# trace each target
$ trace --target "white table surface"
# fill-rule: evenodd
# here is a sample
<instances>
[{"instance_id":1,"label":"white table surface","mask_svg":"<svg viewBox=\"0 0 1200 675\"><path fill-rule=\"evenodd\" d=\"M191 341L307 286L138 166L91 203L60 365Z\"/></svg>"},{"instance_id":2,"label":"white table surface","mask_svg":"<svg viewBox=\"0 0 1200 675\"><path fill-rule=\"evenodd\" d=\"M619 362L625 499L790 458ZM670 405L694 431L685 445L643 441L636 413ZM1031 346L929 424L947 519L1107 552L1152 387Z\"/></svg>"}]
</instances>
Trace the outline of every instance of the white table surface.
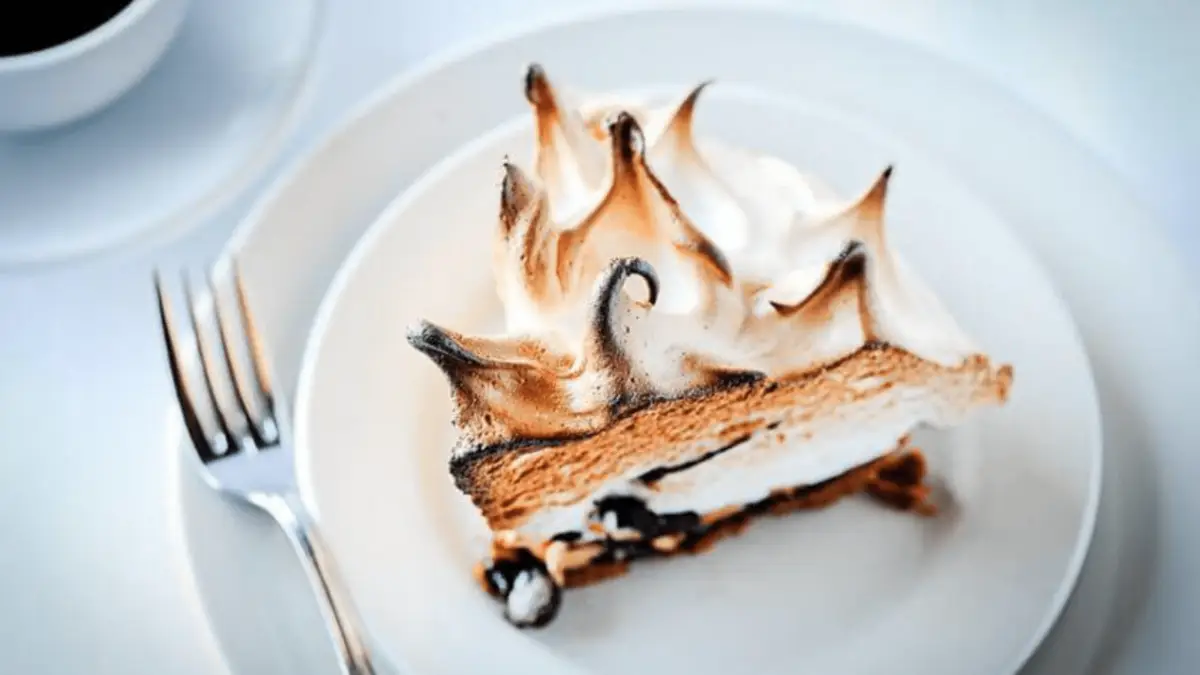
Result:
<instances>
[{"instance_id":1,"label":"white table surface","mask_svg":"<svg viewBox=\"0 0 1200 675\"><path fill-rule=\"evenodd\" d=\"M203 261L215 254L263 184L330 129L348 108L388 79L433 52L561 8L594 3L535 0L416 2L412 0L333 0L329 4L312 94L290 147L258 182L209 224L167 244L134 246L71 265L0 278L0 673L218 674L228 672L186 569L177 516L165 411L171 396L156 329L149 274L152 265ZM860 24L960 61L999 81L1058 121L1127 179L1129 186L1158 212L1189 260L1200 262L1200 237L1192 216L1200 209L1200 91L1195 88L1200 71L1200 3L1178 0L1097 2L1093 0L841 0L792 0L825 15ZM1196 672L1200 643L1186 627L1200 619L1195 590L1200 583L1200 539L1189 518L1173 518L1145 540L1153 567L1122 615L1103 671L1131 675ZM1156 457L1159 476L1200 475L1200 454ZM1171 501L1200 517L1200 495L1179 495ZM305 641L318 645L325 638L314 631ZM1177 489L1188 484L1178 479L1160 483Z\"/></svg>"}]
</instances>

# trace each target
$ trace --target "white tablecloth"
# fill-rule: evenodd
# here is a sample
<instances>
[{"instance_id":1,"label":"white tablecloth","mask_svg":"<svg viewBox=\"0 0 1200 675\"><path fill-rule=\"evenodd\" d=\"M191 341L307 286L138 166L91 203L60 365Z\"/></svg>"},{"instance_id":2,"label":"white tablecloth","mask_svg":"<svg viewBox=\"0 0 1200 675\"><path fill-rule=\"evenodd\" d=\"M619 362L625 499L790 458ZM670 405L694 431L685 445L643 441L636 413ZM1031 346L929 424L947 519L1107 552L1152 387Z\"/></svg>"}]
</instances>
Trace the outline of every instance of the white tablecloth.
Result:
<instances>
[{"instance_id":1,"label":"white tablecloth","mask_svg":"<svg viewBox=\"0 0 1200 675\"><path fill-rule=\"evenodd\" d=\"M217 674L226 669L186 572L182 534L177 531L165 413L171 399L156 329L149 274L152 264L207 260L216 252L264 182L332 127L349 107L401 70L439 49L574 3L536 0L414 2L409 0L331 0L318 59L315 90L293 142L261 182L212 222L164 247L135 246L89 261L0 280L0 673ZM1186 256L1200 263L1200 237L1192 222L1200 204L1200 88L1200 3L1074 0L847 0L798 2L824 14L859 23L968 64L1034 103L1119 171L1162 217ZM1195 673L1200 640L1177 640L1180 626L1200 618L1195 596L1200 535L1183 530L1149 538L1159 549L1144 605L1128 617L1128 634L1111 663L1113 673ZM1200 474L1199 457L1157 457L1160 471ZM1184 528L1189 518L1170 521Z\"/></svg>"}]
</instances>

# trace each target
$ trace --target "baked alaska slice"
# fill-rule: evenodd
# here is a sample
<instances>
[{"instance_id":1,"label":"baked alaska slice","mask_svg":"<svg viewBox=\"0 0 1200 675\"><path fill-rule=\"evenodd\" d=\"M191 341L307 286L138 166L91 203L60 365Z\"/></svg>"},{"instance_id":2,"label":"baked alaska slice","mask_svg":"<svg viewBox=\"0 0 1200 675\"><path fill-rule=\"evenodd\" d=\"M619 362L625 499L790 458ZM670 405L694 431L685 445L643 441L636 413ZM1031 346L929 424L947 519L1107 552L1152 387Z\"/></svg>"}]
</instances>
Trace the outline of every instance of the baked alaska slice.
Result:
<instances>
[{"instance_id":1,"label":"baked alaska slice","mask_svg":"<svg viewBox=\"0 0 1200 675\"><path fill-rule=\"evenodd\" d=\"M857 197L843 201L780 161L692 138L692 117L701 88L664 107L595 96L574 105L533 65L524 86L536 120L534 176L506 162L494 242L494 276L507 318L503 335L471 336L423 321L408 338L444 372L459 436L449 464L455 482L481 512L494 534L491 550L475 572L484 589L505 603L505 617L517 626L543 626L558 613L562 590L621 573L636 558L698 552L762 514L825 506L846 495L864 492L893 507L932 515L922 454L907 443L914 428L958 425L974 410L1006 401L1013 370L994 363L963 331L924 282L889 245L883 217L890 167Z\"/></svg>"}]
</instances>

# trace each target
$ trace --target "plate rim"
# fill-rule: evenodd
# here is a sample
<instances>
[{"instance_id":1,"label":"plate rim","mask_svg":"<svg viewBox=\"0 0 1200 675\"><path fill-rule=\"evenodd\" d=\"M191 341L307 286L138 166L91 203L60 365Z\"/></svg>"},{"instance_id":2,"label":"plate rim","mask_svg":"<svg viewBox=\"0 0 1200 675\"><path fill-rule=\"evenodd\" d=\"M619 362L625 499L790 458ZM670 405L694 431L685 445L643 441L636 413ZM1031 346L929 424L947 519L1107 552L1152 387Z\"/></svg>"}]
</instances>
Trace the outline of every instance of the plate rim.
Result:
<instances>
[{"instance_id":1,"label":"plate rim","mask_svg":"<svg viewBox=\"0 0 1200 675\"><path fill-rule=\"evenodd\" d=\"M872 36L942 61L948 60L919 45L862 26L835 20L810 10L752 0L744 5L706 0L697 4L668 0L645 6L620 6L571 12L509 30L439 53L398 76L352 111L342 123L351 126L388 100L420 82L439 75L442 70L512 42L580 24L601 22L624 16L683 12L696 15L728 12L775 15L818 24L836 25ZM1027 245L1020 233L1001 222L1002 227L1050 288L1055 304L1068 321L1073 345L1083 359L1091 419L1087 433L1090 438L1089 453L1095 468L1088 481L1083 514L1063 579L1057 587L1038 626L1005 673L1017 673L1029 662L1061 617L1077 586L1095 535L1105 470L1103 412L1089 350L1073 311L1039 255ZM429 184L440 177L447 163L511 124L512 120L480 133L424 168L422 173L392 198L359 236L337 268L320 299L302 351L292 408L297 414L306 409L317 358L332 315L347 283L395 219ZM297 476L302 498L319 521L320 514L312 483L310 448L301 440L307 437L308 416L295 415ZM970 71L973 76L985 79L991 87L1008 92L984 75ZM1073 146L1079 144L1068 134L1068 140Z\"/></svg>"}]
</instances>

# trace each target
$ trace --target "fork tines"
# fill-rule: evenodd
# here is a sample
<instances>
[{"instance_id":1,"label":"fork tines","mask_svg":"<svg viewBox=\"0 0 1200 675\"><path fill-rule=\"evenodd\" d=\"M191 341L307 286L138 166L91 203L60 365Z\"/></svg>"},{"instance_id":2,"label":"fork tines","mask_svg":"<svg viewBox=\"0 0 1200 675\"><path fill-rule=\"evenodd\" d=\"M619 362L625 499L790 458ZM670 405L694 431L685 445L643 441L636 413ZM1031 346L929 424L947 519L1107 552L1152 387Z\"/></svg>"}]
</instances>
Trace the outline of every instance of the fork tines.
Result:
<instances>
[{"instance_id":1,"label":"fork tines","mask_svg":"<svg viewBox=\"0 0 1200 675\"><path fill-rule=\"evenodd\" d=\"M231 312L213 273L205 275L206 283L198 289L186 272L181 276L187 319L177 318L161 276L156 270L154 278L162 329L175 391L188 432L202 460L206 463L246 450L261 450L278 444L280 440L271 381L239 268L235 263L229 266L236 312ZM201 386L193 385L198 378Z\"/></svg>"}]
</instances>

